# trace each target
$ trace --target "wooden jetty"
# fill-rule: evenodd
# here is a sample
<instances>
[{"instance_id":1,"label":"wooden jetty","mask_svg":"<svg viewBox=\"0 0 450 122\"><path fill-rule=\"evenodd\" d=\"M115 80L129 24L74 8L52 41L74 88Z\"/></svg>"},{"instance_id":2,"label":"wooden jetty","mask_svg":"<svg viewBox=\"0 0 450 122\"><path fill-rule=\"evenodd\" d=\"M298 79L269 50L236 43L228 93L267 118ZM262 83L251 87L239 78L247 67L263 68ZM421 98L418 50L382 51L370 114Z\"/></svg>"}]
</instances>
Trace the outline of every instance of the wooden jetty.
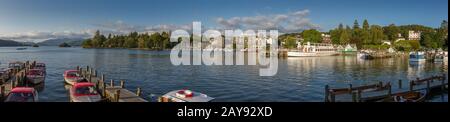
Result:
<instances>
[{"instance_id":1,"label":"wooden jetty","mask_svg":"<svg viewBox=\"0 0 450 122\"><path fill-rule=\"evenodd\" d=\"M433 76L426 78L413 80L409 81L409 87L405 88L402 84L403 84L402 80L398 80L397 88L391 86L395 86L389 82L384 86L382 81L377 84L367 85L366 86L354 87L350 84L348 88L337 88L333 89L326 85L325 88L325 102L370 102L379 101L383 99L388 98L392 96L403 94L410 92L422 90L427 90L428 95L431 95L442 92L448 90L448 81L445 74L441 76Z\"/></svg>"},{"instance_id":2,"label":"wooden jetty","mask_svg":"<svg viewBox=\"0 0 450 122\"><path fill-rule=\"evenodd\" d=\"M94 69L88 66L84 69L79 67L77 67L77 69L82 77L86 78L89 82L95 83L97 88L98 88L99 92L103 98L110 102L148 102L148 101L140 97L141 93L141 88L137 88L136 92L133 92L127 89L125 89L125 82L124 80L120 80L120 84L119 85L115 85L113 79L109 80L109 82L107 82L107 78L106 80L104 73L100 76L97 75L97 70Z\"/></svg>"},{"instance_id":3,"label":"wooden jetty","mask_svg":"<svg viewBox=\"0 0 450 122\"><path fill-rule=\"evenodd\" d=\"M26 82L26 76L27 72L31 69L36 65L36 61L30 62L31 61L28 61L24 62L13 62L21 65L18 67L12 68L8 68L0 77L0 101L3 101L10 91L14 88L20 86L25 86L29 85Z\"/></svg>"}]
</instances>

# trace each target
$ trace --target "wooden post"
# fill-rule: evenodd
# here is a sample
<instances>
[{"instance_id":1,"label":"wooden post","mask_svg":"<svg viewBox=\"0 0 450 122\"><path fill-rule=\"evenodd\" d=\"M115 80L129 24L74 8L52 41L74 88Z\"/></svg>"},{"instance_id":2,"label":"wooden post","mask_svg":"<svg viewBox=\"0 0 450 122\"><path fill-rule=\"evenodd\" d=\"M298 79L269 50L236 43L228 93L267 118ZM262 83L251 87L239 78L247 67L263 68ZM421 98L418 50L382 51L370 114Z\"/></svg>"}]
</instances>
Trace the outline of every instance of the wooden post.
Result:
<instances>
[{"instance_id":1,"label":"wooden post","mask_svg":"<svg viewBox=\"0 0 450 122\"><path fill-rule=\"evenodd\" d=\"M381 80L379 83L380 86L378 87L383 87L383 82Z\"/></svg>"},{"instance_id":2,"label":"wooden post","mask_svg":"<svg viewBox=\"0 0 450 122\"><path fill-rule=\"evenodd\" d=\"M90 68L89 66L86 66L86 71L89 72Z\"/></svg>"},{"instance_id":3,"label":"wooden post","mask_svg":"<svg viewBox=\"0 0 450 122\"><path fill-rule=\"evenodd\" d=\"M120 90L116 90L115 97L115 102L119 102L120 96Z\"/></svg>"},{"instance_id":4,"label":"wooden post","mask_svg":"<svg viewBox=\"0 0 450 122\"><path fill-rule=\"evenodd\" d=\"M392 94L392 88L390 83L388 83L388 96L390 97ZM401 81L401 80L400 79L400 81Z\"/></svg>"},{"instance_id":5,"label":"wooden post","mask_svg":"<svg viewBox=\"0 0 450 122\"><path fill-rule=\"evenodd\" d=\"M335 102L335 94L333 93L331 93L331 102Z\"/></svg>"},{"instance_id":6,"label":"wooden post","mask_svg":"<svg viewBox=\"0 0 450 122\"><path fill-rule=\"evenodd\" d=\"M357 94L353 92L351 92L352 96L352 102L357 102Z\"/></svg>"},{"instance_id":7,"label":"wooden post","mask_svg":"<svg viewBox=\"0 0 450 122\"><path fill-rule=\"evenodd\" d=\"M106 97L106 84L103 80L102 82L102 96L105 97Z\"/></svg>"},{"instance_id":8,"label":"wooden post","mask_svg":"<svg viewBox=\"0 0 450 122\"><path fill-rule=\"evenodd\" d=\"M351 95L352 93L352 89L353 91L352 84L349 84L349 91Z\"/></svg>"},{"instance_id":9,"label":"wooden post","mask_svg":"<svg viewBox=\"0 0 450 122\"><path fill-rule=\"evenodd\" d=\"M80 71L80 67L78 66L76 67L77 71Z\"/></svg>"},{"instance_id":10,"label":"wooden post","mask_svg":"<svg viewBox=\"0 0 450 122\"><path fill-rule=\"evenodd\" d=\"M413 91L414 81L413 79L412 81L410 81L409 85L411 93Z\"/></svg>"},{"instance_id":11,"label":"wooden post","mask_svg":"<svg viewBox=\"0 0 450 122\"><path fill-rule=\"evenodd\" d=\"M84 76L83 72L83 68L79 68L79 74L80 76Z\"/></svg>"},{"instance_id":12,"label":"wooden post","mask_svg":"<svg viewBox=\"0 0 450 122\"><path fill-rule=\"evenodd\" d=\"M136 95L139 96L141 95L141 88L139 86L137 89Z\"/></svg>"},{"instance_id":13,"label":"wooden post","mask_svg":"<svg viewBox=\"0 0 450 122\"><path fill-rule=\"evenodd\" d=\"M426 83L427 87L427 93L430 93L430 82L432 81L428 80L426 81L427 85Z\"/></svg>"},{"instance_id":14,"label":"wooden post","mask_svg":"<svg viewBox=\"0 0 450 122\"><path fill-rule=\"evenodd\" d=\"M89 75L89 80L88 80L91 84L92 82L92 77L93 76Z\"/></svg>"},{"instance_id":15,"label":"wooden post","mask_svg":"<svg viewBox=\"0 0 450 122\"><path fill-rule=\"evenodd\" d=\"M14 85L15 85L15 81L11 81L11 91L14 88ZM17 77L16 77L17 78ZM17 80L17 79L16 79Z\"/></svg>"},{"instance_id":16,"label":"wooden post","mask_svg":"<svg viewBox=\"0 0 450 122\"><path fill-rule=\"evenodd\" d=\"M398 85L399 89L402 89L402 82L401 78L398 82Z\"/></svg>"},{"instance_id":17,"label":"wooden post","mask_svg":"<svg viewBox=\"0 0 450 122\"><path fill-rule=\"evenodd\" d=\"M1 93L1 98L2 98L6 96L5 93L5 86L3 85L1 85L0 90L1 88L0 95Z\"/></svg>"},{"instance_id":18,"label":"wooden post","mask_svg":"<svg viewBox=\"0 0 450 122\"><path fill-rule=\"evenodd\" d=\"M110 81L110 87L114 87L114 80L112 78Z\"/></svg>"},{"instance_id":19,"label":"wooden post","mask_svg":"<svg viewBox=\"0 0 450 122\"><path fill-rule=\"evenodd\" d=\"M122 88L126 87L123 85L125 85L124 80L120 80L120 87Z\"/></svg>"},{"instance_id":20,"label":"wooden post","mask_svg":"<svg viewBox=\"0 0 450 122\"><path fill-rule=\"evenodd\" d=\"M361 99L360 100L361 96L361 90L358 90L357 93L357 98L359 99L359 103Z\"/></svg>"},{"instance_id":21,"label":"wooden post","mask_svg":"<svg viewBox=\"0 0 450 122\"><path fill-rule=\"evenodd\" d=\"M329 98L328 100L329 94L329 85L325 85L325 102L329 102Z\"/></svg>"},{"instance_id":22,"label":"wooden post","mask_svg":"<svg viewBox=\"0 0 450 122\"><path fill-rule=\"evenodd\" d=\"M103 73L101 76L101 80L104 81L105 81L105 75Z\"/></svg>"},{"instance_id":23,"label":"wooden post","mask_svg":"<svg viewBox=\"0 0 450 122\"><path fill-rule=\"evenodd\" d=\"M445 89L445 75L444 73L441 79L441 90L444 91Z\"/></svg>"},{"instance_id":24,"label":"wooden post","mask_svg":"<svg viewBox=\"0 0 450 122\"><path fill-rule=\"evenodd\" d=\"M97 77L97 71L98 70L94 69L94 76Z\"/></svg>"}]
</instances>

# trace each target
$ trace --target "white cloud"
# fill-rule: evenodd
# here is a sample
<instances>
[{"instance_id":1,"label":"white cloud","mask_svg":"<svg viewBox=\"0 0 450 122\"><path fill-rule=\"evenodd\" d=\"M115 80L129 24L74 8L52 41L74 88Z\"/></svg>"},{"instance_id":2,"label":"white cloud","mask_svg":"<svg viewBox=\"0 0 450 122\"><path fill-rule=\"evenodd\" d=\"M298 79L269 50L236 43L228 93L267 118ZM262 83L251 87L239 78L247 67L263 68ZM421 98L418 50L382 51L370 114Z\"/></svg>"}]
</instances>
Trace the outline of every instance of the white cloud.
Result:
<instances>
[{"instance_id":1,"label":"white cloud","mask_svg":"<svg viewBox=\"0 0 450 122\"><path fill-rule=\"evenodd\" d=\"M256 30L260 29L267 30L271 30L276 29L282 32L296 32L301 31L307 29L319 29L319 26L317 24L313 24L307 16L309 15L310 11L306 9L306 10L297 11L284 14L262 15L257 16L237 17L233 17L229 19L227 19L220 17L216 19L216 23L223 27L225 29L251 29Z\"/></svg>"}]
</instances>

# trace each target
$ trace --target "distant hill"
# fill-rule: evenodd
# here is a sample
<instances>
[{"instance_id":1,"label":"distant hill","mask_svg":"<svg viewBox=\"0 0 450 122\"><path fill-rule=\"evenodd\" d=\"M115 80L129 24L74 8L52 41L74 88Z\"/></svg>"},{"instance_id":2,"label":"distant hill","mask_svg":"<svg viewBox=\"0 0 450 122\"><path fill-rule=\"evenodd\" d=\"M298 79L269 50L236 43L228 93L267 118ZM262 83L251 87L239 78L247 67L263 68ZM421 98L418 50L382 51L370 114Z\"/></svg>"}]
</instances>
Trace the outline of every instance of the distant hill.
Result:
<instances>
[{"instance_id":1,"label":"distant hill","mask_svg":"<svg viewBox=\"0 0 450 122\"><path fill-rule=\"evenodd\" d=\"M40 46L58 46L63 43L66 43L72 46L81 46L82 43L84 39L80 38L64 38L60 39L51 39L43 41L44 42L36 43Z\"/></svg>"},{"instance_id":2,"label":"distant hill","mask_svg":"<svg viewBox=\"0 0 450 122\"><path fill-rule=\"evenodd\" d=\"M22 43L10 40L1 40L0 38L0 47L16 46L23 46L23 44Z\"/></svg>"}]
</instances>

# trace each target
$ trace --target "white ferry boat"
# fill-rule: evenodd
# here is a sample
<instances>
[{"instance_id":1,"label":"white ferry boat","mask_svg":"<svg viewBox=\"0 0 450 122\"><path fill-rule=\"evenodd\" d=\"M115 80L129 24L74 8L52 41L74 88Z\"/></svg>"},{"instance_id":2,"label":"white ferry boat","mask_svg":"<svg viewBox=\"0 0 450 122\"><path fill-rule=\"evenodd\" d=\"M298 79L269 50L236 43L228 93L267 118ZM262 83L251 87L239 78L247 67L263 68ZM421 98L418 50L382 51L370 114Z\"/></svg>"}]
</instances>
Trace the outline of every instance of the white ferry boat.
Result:
<instances>
[{"instance_id":1,"label":"white ferry boat","mask_svg":"<svg viewBox=\"0 0 450 122\"><path fill-rule=\"evenodd\" d=\"M290 57L306 57L325 56L329 56L338 55L339 53L337 49L331 44L313 43L307 42L307 44L306 45L302 45L298 44L297 50L292 50L287 52L287 56Z\"/></svg>"}]
</instances>

